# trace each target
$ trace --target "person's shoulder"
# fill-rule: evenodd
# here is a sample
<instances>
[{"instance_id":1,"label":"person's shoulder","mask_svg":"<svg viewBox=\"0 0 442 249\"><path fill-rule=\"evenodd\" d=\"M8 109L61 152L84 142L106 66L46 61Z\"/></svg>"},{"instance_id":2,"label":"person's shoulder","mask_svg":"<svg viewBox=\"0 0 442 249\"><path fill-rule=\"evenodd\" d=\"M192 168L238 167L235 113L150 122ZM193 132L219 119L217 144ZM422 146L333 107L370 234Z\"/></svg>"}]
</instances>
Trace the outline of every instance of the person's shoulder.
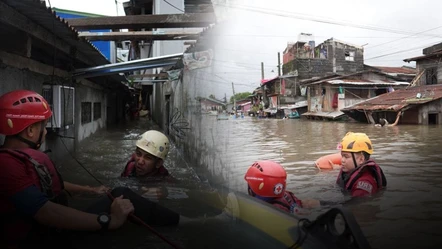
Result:
<instances>
[{"instance_id":1,"label":"person's shoulder","mask_svg":"<svg viewBox=\"0 0 442 249\"><path fill-rule=\"evenodd\" d=\"M376 192L377 190L376 180L374 178L369 172L363 172L361 176L359 178L354 184L352 190L355 191L364 191L371 194Z\"/></svg>"},{"instance_id":2,"label":"person's shoulder","mask_svg":"<svg viewBox=\"0 0 442 249\"><path fill-rule=\"evenodd\" d=\"M162 165L159 169L158 167L158 174L162 176L167 176L169 175L169 171L163 166Z\"/></svg>"},{"instance_id":3,"label":"person's shoulder","mask_svg":"<svg viewBox=\"0 0 442 249\"><path fill-rule=\"evenodd\" d=\"M11 150L2 149L1 151L0 149L0 165L2 165L2 167L10 167L14 166L11 164L16 163L22 163L23 160L22 159L23 157L19 154L18 153Z\"/></svg>"}]
</instances>

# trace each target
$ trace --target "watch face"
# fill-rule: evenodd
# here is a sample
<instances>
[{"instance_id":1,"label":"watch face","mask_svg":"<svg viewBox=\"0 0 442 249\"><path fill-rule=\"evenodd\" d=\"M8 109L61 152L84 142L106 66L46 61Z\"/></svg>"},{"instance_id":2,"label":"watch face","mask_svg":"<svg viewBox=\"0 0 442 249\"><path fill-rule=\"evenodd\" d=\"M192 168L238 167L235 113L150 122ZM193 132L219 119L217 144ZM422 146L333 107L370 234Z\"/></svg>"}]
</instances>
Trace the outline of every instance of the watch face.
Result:
<instances>
[{"instance_id":1,"label":"watch face","mask_svg":"<svg viewBox=\"0 0 442 249\"><path fill-rule=\"evenodd\" d=\"M106 215L100 215L99 219L101 223L102 222L103 223L107 223L109 221L109 217Z\"/></svg>"}]
</instances>

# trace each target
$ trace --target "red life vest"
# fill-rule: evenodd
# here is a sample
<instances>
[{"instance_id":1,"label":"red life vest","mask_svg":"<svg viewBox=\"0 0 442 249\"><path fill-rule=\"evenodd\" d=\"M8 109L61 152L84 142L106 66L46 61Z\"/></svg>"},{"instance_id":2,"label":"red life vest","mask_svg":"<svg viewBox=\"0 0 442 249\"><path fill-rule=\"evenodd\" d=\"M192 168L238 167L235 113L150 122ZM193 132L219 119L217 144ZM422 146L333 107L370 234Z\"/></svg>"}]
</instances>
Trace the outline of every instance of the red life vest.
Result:
<instances>
[{"instance_id":1,"label":"red life vest","mask_svg":"<svg viewBox=\"0 0 442 249\"><path fill-rule=\"evenodd\" d=\"M57 197L61 192L64 188L63 182L61 176L55 167L53 163L49 157L44 153L40 151L29 148L25 149L18 150L4 149L0 149L0 153L7 153L21 160L26 166L29 177L33 179L34 184L38 187L47 195L50 200Z\"/></svg>"},{"instance_id":2,"label":"red life vest","mask_svg":"<svg viewBox=\"0 0 442 249\"><path fill-rule=\"evenodd\" d=\"M64 205L67 205L67 200L64 195L61 194L64 187L63 181L59 173L50 159L46 154L40 151L28 148L30 149L13 150L9 149L0 149L0 153L6 153L20 160L23 164L17 164L16 167L25 167L29 177L38 188L47 195L50 201ZM23 240L26 238L33 240L44 234L47 230L43 229L41 226L19 214L11 202L5 202L1 207L1 218L5 223L3 229L5 229L3 236L11 241L16 241Z\"/></svg>"},{"instance_id":3,"label":"red life vest","mask_svg":"<svg viewBox=\"0 0 442 249\"><path fill-rule=\"evenodd\" d=\"M134 154L129 161L127 163L124 170L121 174L121 177L132 177L136 176L135 161L135 159ZM164 177L169 176L169 173L167 169L163 166L157 168L152 172L147 175L146 177Z\"/></svg>"},{"instance_id":4,"label":"red life vest","mask_svg":"<svg viewBox=\"0 0 442 249\"><path fill-rule=\"evenodd\" d=\"M370 159L360 166L348 174L343 173L342 168L339 174L337 179L337 183L342 189L347 191L351 190L353 186L356 182L361 176L364 171L369 171L375 180L377 184L378 189L385 187L387 183L385 176L381 168L374 161Z\"/></svg>"},{"instance_id":5,"label":"red life vest","mask_svg":"<svg viewBox=\"0 0 442 249\"><path fill-rule=\"evenodd\" d=\"M285 191L283 196L279 198L275 199L269 202L280 209L290 213L298 213L299 211L302 207L302 203L293 193L289 191Z\"/></svg>"}]
</instances>

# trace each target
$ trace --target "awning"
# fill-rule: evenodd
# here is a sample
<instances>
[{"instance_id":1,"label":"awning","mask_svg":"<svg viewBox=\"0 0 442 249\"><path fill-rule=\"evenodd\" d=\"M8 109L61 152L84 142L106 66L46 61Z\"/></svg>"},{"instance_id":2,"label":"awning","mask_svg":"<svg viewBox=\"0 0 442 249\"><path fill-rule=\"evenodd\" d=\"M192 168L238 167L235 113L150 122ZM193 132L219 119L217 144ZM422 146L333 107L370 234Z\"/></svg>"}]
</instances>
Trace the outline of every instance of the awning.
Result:
<instances>
[{"instance_id":1,"label":"awning","mask_svg":"<svg viewBox=\"0 0 442 249\"><path fill-rule=\"evenodd\" d=\"M305 116L316 116L320 117L329 118L335 119L344 115L346 114L340 111L334 111L332 112L307 112L300 115Z\"/></svg>"},{"instance_id":2,"label":"awning","mask_svg":"<svg viewBox=\"0 0 442 249\"><path fill-rule=\"evenodd\" d=\"M263 111L267 113L276 114L278 110L275 108L268 108L264 110Z\"/></svg>"},{"instance_id":3,"label":"awning","mask_svg":"<svg viewBox=\"0 0 442 249\"><path fill-rule=\"evenodd\" d=\"M73 74L73 78L87 78L106 75L115 74L146 69L162 67L171 66L176 64L182 57L183 53L164 56L154 57L130 61L119 63L108 64L101 66L79 69L75 70Z\"/></svg>"}]
</instances>

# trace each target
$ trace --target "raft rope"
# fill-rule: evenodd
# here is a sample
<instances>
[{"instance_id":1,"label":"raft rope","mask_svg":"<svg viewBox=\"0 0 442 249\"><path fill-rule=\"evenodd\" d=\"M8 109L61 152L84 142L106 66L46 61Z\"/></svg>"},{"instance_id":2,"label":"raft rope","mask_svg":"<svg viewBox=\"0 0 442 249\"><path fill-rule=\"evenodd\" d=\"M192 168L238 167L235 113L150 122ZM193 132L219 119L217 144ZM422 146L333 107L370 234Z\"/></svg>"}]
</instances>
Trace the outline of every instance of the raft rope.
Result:
<instances>
[{"instance_id":1,"label":"raft rope","mask_svg":"<svg viewBox=\"0 0 442 249\"><path fill-rule=\"evenodd\" d=\"M298 227L298 234L299 236L296 241L293 245L288 248L291 249L296 249L301 247L308 235L308 232L305 232L303 237L302 235L302 228L306 225L311 224L311 222L309 219L305 218L302 218L298 220L297 229Z\"/></svg>"},{"instance_id":2,"label":"raft rope","mask_svg":"<svg viewBox=\"0 0 442 249\"><path fill-rule=\"evenodd\" d=\"M149 225L143 221L138 217L132 213L131 214L130 212L129 217L138 222L165 242L171 246L176 249L181 249L181 248L166 238ZM87 173L100 184L104 186L104 184L97 178L80 162L71 154L71 156ZM115 198L110 192L109 190L107 193L106 191L107 196L113 201Z\"/></svg>"}]
</instances>

